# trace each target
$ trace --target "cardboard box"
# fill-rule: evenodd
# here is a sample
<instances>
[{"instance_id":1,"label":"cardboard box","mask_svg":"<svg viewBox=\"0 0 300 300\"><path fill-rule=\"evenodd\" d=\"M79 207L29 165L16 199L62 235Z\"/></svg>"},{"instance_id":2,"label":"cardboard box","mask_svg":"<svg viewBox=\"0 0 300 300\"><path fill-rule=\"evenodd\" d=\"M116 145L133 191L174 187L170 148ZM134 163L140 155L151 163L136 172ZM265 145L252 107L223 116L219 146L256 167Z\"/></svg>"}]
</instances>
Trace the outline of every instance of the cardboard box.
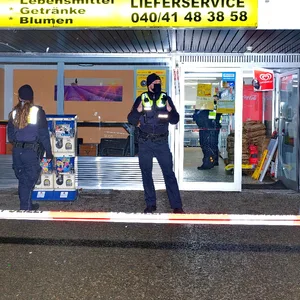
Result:
<instances>
[{"instance_id":1,"label":"cardboard box","mask_svg":"<svg viewBox=\"0 0 300 300\"><path fill-rule=\"evenodd\" d=\"M80 144L79 149L79 156L97 156L98 154L98 144Z\"/></svg>"}]
</instances>

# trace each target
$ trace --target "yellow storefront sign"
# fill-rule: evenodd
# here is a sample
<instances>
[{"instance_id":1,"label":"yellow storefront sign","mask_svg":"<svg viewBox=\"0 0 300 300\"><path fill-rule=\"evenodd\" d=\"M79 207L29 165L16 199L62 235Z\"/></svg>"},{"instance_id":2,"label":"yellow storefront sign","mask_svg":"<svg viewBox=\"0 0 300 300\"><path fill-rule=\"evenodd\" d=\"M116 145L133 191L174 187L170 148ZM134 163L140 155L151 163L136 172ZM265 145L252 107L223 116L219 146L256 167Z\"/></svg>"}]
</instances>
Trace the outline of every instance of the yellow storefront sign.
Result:
<instances>
[{"instance_id":1,"label":"yellow storefront sign","mask_svg":"<svg viewBox=\"0 0 300 300\"><path fill-rule=\"evenodd\" d=\"M258 15L258 0L1 0L0 5L0 28L95 28L150 27L181 27L208 28L257 27Z\"/></svg>"}]
</instances>

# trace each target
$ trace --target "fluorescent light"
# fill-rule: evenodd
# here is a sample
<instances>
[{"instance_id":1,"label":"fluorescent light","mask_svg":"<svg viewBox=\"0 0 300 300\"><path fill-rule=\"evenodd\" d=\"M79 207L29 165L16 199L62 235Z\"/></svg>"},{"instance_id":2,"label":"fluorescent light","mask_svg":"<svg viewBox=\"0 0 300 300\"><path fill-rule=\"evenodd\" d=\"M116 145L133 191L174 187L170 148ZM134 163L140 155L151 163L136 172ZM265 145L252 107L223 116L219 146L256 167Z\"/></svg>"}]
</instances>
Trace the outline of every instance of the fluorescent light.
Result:
<instances>
[{"instance_id":1,"label":"fluorescent light","mask_svg":"<svg viewBox=\"0 0 300 300\"><path fill-rule=\"evenodd\" d=\"M94 65L95 64L87 63L82 63L78 64L78 66L83 67L93 67Z\"/></svg>"},{"instance_id":2,"label":"fluorescent light","mask_svg":"<svg viewBox=\"0 0 300 300\"><path fill-rule=\"evenodd\" d=\"M199 78L212 77L217 77L222 78L222 73L218 73L202 72L191 72L187 73L186 71L185 76L186 78L190 78L190 77L194 78L199 77Z\"/></svg>"},{"instance_id":3,"label":"fluorescent light","mask_svg":"<svg viewBox=\"0 0 300 300\"><path fill-rule=\"evenodd\" d=\"M194 82L196 83L185 83L184 86L197 86L198 82ZM211 84L211 82L201 82L201 84Z\"/></svg>"},{"instance_id":4,"label":"fluorescent light","mask_svg":"<svg viewBox=\"0 0 300 300\"><path fill-rule=\"evenodd\" d=\"M211 80L217 80L217 78L211 77L187 77L185 78L189 80L187 81L196 81ZM220 77L219 81L221 79Z\"/></svg>"}]
</instances>

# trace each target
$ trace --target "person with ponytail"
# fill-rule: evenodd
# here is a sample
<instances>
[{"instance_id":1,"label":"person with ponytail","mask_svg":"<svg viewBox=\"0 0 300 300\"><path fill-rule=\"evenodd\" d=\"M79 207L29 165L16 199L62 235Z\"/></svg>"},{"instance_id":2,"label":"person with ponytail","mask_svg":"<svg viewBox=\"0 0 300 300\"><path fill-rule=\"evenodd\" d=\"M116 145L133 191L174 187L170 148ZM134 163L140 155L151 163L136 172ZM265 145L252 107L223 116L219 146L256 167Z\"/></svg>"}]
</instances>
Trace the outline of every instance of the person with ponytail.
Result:
<instances>
[{"instance_id":1,"label":"person with ponytail","mask_svg":"<svg viewBox=\"0 0 300 300\"><path fill-rule=\"evenodd\" d=\"M20 87L18 91L18 103L9 114L8 129L8 140L13 146L12 154L13 162L13 169L18 180L18 191L20 202L20 210L36 210L40 207L37 203L33 204L31 198L31 193L39 177L41 170L40 162L45 152L49 163L52 160L53 156L52 154L47 120L44 110L40 107L33 104L34 93L30 85L27 84Z\"/></svg>"}]
</instances>

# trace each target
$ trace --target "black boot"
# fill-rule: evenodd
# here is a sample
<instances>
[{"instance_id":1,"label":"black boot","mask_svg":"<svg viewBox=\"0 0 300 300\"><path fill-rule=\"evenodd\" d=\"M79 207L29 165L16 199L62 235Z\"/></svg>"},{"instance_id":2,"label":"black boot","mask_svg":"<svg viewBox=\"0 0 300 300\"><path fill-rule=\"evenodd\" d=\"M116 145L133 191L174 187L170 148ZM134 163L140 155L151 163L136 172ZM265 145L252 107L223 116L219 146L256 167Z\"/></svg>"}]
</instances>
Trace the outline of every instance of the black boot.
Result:
<instances>
[{"instance_id":1,"label":"black boot","mask_svg":"<svg viewBox=\"0 0 300 300\"><path fill-rule=\"evenodd\" d=\"M185 214L185 213L182 208L174 208L173 211L174 214Z\"/></svg>"},{"instance_id":2,"label":"black boot","mask_svg":"<svg viewBox=\"0 0 300 300\"><path fill-rule=\"evenodd\" d=\"M214 154L214 166L219 166L219 152L217 149Z\"/></svg>"},{"instance_id":3,"label":"black boot","mask_svg":"<svg viewBox=\"0 0 300 300\"><path fill-rule=\"evenodd\" d=\"M30 210L38 210L39 208L39 204L38 203L34 203L33 205L32 203L32 209Z\"/></svg>"},{"instance_id":4,"label":"black boot","mask_svg":"<svg viewBox=\"0 0 300 300\"><path fill-rule=\"evenodd\" d=\"M196 168L199 170L205 170L212 169L214 165L201 164L203 165L200 166Z\"/></svg>"},{"instance_id":5,"label":"black boot","mask_svg":"<svg viewBox=\"0 0 300 300\"><path fill-rule=\"evenodd\" d=\"M214 166L214 160L212 156L207 157L207 156L203 158L203 164L200 166L196 168L199 170L205 170L212 169Z\"/></svg>"},{"instance_id":6,"label":"black boot","mask_svg":"<svg viewBox=\"0 0 300 300\"><path fill-rule=\"evenodd\" d=\"M150 206L147 206L144 211L145 214L150 213L154 213L152 212L156 211L156 206L154 205Z\"/></svg>"}]
</instances>

